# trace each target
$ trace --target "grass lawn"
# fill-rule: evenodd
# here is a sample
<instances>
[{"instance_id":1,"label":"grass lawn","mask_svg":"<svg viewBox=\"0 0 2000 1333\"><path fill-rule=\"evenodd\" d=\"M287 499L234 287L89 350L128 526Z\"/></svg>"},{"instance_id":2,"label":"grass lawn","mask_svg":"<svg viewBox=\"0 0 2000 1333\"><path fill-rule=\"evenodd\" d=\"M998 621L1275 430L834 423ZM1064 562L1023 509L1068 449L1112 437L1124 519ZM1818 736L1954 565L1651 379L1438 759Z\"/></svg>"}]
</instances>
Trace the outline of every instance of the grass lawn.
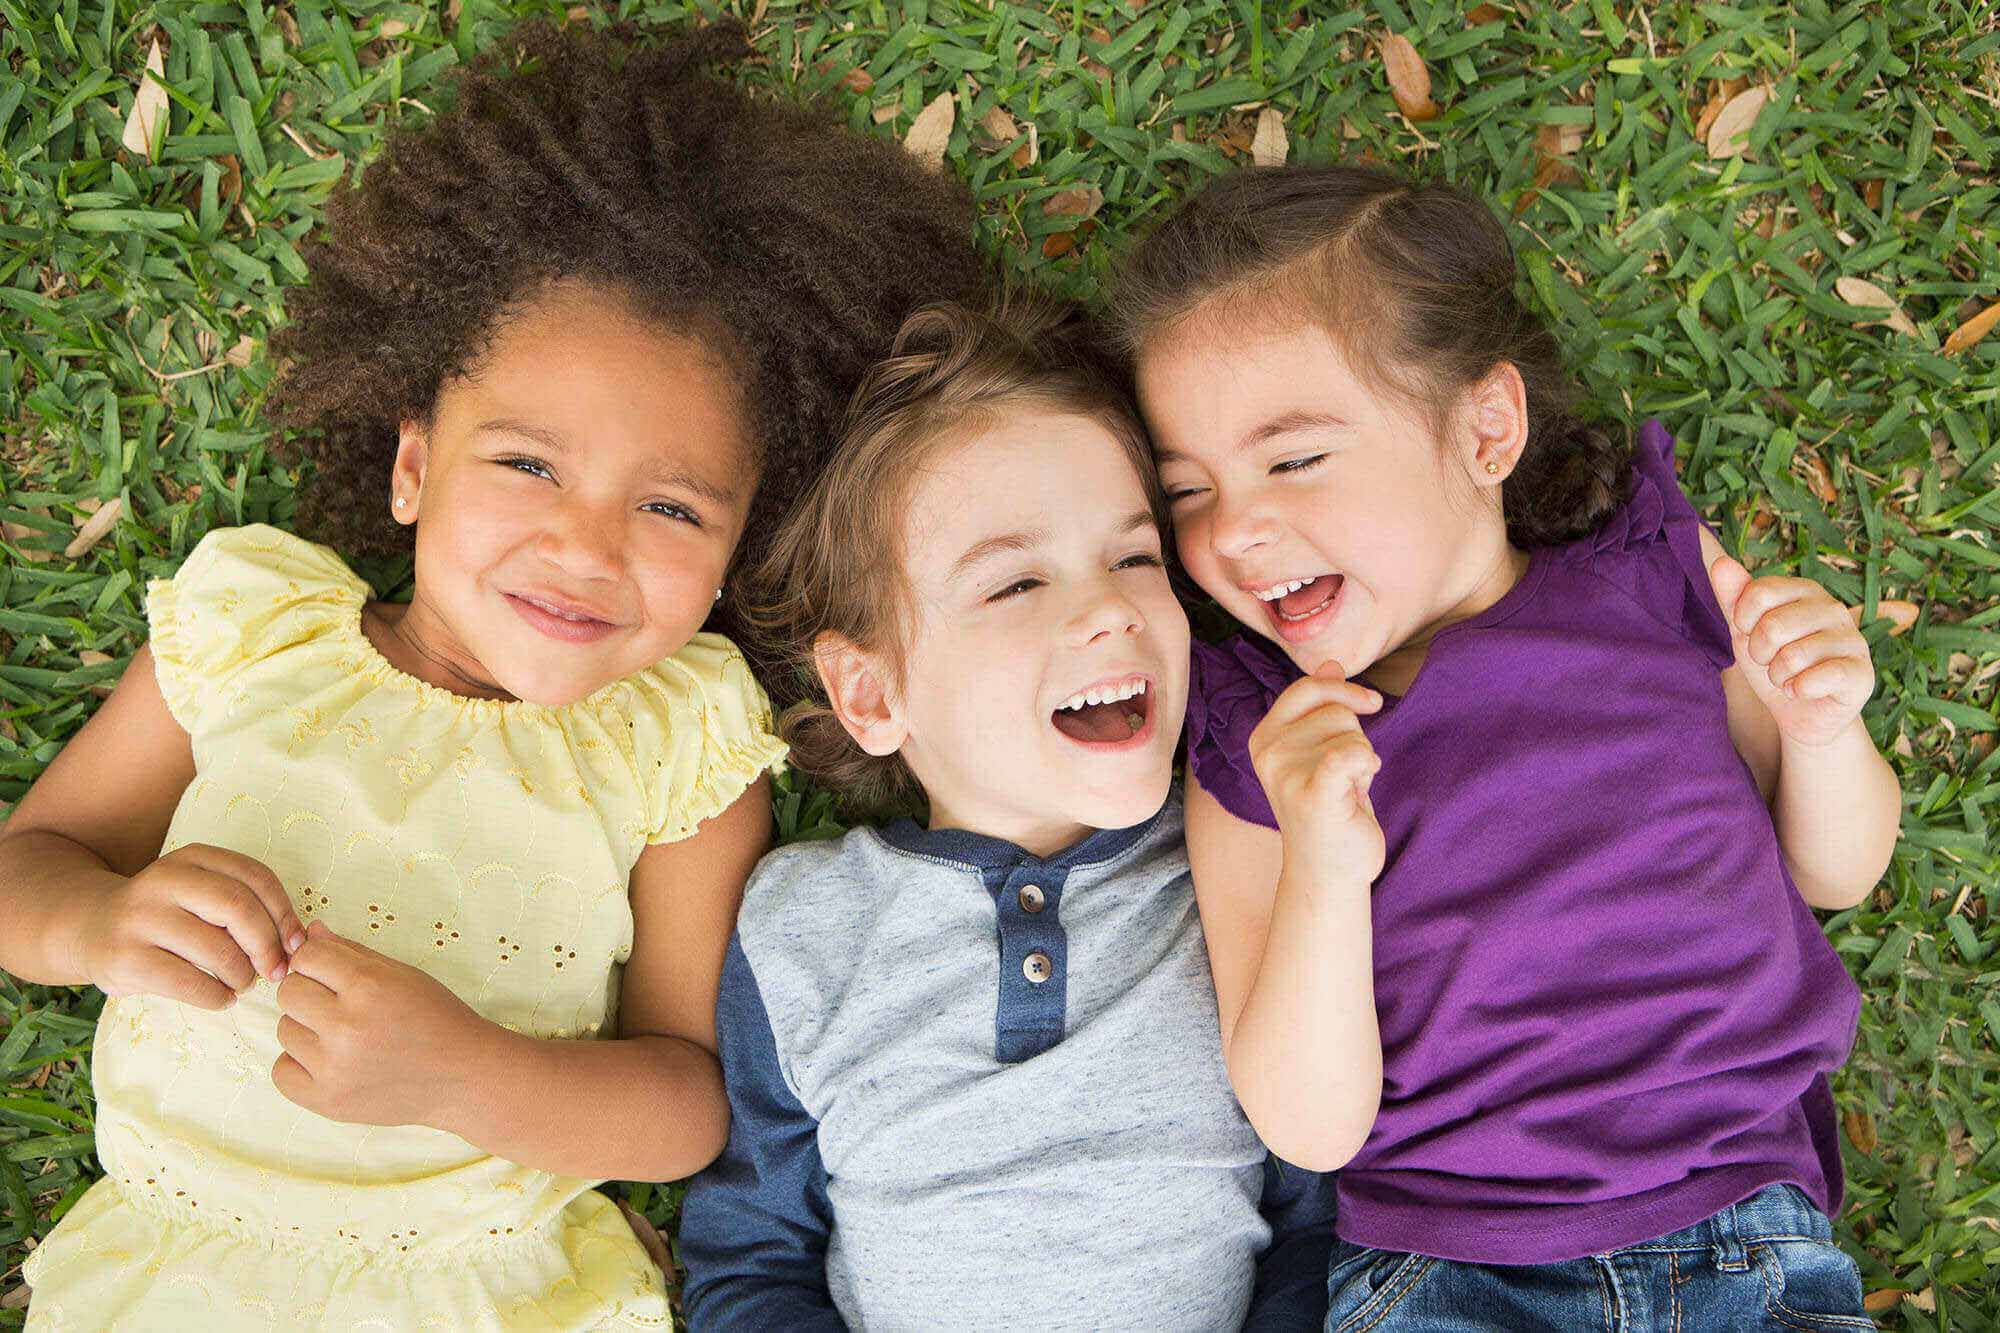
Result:
<instances>
[{"instance_id":1,"label":"grass lawn","mask_svg":"<svg viewBox=\"0 0 2000 1333\"><path fill-rule=\"evenodd\" d=\"M1855 1053L1838 1082L1850 1185L1839 1237L1860 1259L1874 1310L1888 1327L2000 1329L2000 868L1990 831L2000 650L2000 334L1966 347L1976 315L2000 301L2000 7L1988 0L1629 4L1628 0L1375 0L1351 4L958 0L766 0L723 8L625 1L616 13L653 22L735 11L751 21L761 59L746 80L834 96L858 130L900 138L941 95L954 114L944 162L978 193L984 246L1011 269L1088 295L1131 235L1206 175L1278 150L1297 161L1368 155L1479 188L1511 215L1535 302L1553 315L1595 398L1617 417L1661 416L1682 441L1685 485L1754 570L1810 576L1864 611L1881 683L1867 721L1903 777L1903 840L1888 878L1869 902L1826 923L1866 995ZM288 519L296 478L270 455L259 409L271 375L262 353L324 202L370 160L384 125L427 114L456 65L522 13L563 18L564 6L523 0L216 2L0 0L0 802L15 800L82 721L146 635L141 591L215 525ZM101 996L0 983L0 1328L21 1323L20 1261L94 1176L89 1040ZM167 102L145 152L120 146L156 36ZM786 833L823 821L824 803L801 791L780 800ZM638 1186L634 1205L670 1227L678 1191ZM1424 112L1409 61L1428 72L1434 118ZM1383 48L1406 62L1392 91ZM368 568L389 589L404 570Z\"/></svg>"}]
</instances>

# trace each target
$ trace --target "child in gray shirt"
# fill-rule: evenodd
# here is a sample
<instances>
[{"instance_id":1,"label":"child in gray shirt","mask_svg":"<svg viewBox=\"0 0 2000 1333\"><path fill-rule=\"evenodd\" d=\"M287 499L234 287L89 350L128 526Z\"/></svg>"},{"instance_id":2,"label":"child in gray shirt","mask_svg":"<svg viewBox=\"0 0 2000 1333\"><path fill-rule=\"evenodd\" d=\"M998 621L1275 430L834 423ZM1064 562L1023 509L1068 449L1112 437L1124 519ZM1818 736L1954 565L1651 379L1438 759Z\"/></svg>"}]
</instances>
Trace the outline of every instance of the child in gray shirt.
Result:
<instances>
[{"instance_id":1,"label":"child in gray shirt","mask_svg":"<svg viewBox=\"0 0 2000 1333\"><path fill-rule=\"evenodd\" d=\"M1122 393L1093 364L1074 322L1049 309L989 317L946 306L916 314L856 396L842 449L738 595L800 669L784 730L795 761L867 815L902 806L925 814L771 854L751 880L723 973L717 1028L733 1120L725 1154L689 1188L679 1237L693 1328L1319 1329L1332 1231L1331 1182L1269 1158L1230 1092L1172 773L1187 691L1189 631L1162 564L1162 509L1144 437Z\"/></svg>"}]
</instances>

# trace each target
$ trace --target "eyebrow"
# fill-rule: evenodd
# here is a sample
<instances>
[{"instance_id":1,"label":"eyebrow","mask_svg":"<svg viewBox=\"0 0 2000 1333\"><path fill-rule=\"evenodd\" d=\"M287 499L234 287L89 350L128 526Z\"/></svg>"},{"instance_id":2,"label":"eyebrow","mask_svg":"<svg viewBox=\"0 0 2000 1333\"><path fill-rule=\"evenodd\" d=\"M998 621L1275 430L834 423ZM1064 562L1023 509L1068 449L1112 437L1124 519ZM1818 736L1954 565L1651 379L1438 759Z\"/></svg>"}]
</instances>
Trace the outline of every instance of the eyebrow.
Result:
<instances>
[{"instance_id":1,"label":"eyebrow","mask_svg":"<svg viewBox=\"0 0 2000 1333\"><path fill-rule=\"evenodd\" d=\"M738 497L734 487L722 487L685 469L668 466L657 466L648 473L650 479L662 485L683 489L722 507L733 507ZM569 442L561 433L535 423L513 418L495 418L483 422L476 428L479 433L509 434L529 439L558 454L570 453Z\"/></svg>"},{"instance_id":2,"label":"eyebrow","mask_svg":"<svg viewBox=\"0 0 2000 1333\"><path fill-rule=\"evenodd\" d=\"M993 536L974 544L954 562L946 578L954 581L983 561L1004 553L1028 551L1048 540L1049 532L1044 527ZM1141 509L1127 514L1115 531L1122 537L1141 530L1156 530L1155 518L1149 510Z\"/></svg>"},{"instance_id":3,"label":"eyebrow","mask_svg":"<svg viewBox=\"0 0 2000 1333\"><path fill-rule=\"evenodd\" d=\"M1294 410L1282 413L1252 428L1237 441L1232 452L1240 451L1278 436L1307 431L1344 428L1351 424L1345 419L1329 413ZM1186 460L1188 455L1166 448L1155 448L1155 463Z\"/></svg>"}]
</instances>

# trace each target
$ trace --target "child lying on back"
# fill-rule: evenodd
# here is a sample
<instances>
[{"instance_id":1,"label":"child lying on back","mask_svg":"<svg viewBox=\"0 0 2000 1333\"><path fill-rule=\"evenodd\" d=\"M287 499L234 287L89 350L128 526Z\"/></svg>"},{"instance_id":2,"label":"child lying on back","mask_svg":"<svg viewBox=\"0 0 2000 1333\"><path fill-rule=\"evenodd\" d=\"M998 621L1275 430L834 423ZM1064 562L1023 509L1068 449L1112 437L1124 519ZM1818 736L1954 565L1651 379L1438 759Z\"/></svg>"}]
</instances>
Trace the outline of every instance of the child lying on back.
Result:
<instances>
[{"instance_id":1,"label":"child lying on back","mask_svg":"<svg viewBox=\"0 0 2000 1333\"><path fill-rule=\"evenodd\" d=\"M717 1023L733 1122L725 1155L690 1188L680 1232L688 1314L699 1328L868 1327L1319 1328L1332 1226L1326 1184L1270 1158L1231 1095L1183 842L1172 765L1186 699L1190 632L1162 565L1162 507L1144 437L1128 404L1051 312L990 318L946 306L919 312L856 396L846 437L818 490L790 517L746 594L768 634L789 648L812 692L784 721L796 762L863 812L922 807L926 815L772 853L753 876L725 966Z\"/></svg>"}]
</instances>

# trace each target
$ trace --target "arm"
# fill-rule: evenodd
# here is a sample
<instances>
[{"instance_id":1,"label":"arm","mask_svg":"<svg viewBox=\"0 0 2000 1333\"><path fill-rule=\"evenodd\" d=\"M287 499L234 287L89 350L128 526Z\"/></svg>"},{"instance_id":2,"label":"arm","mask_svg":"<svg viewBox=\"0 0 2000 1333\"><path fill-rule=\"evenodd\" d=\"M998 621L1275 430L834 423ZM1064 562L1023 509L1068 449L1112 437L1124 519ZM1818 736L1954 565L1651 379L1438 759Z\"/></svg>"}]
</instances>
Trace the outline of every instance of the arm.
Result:
<instances>
[{"instance_id":1,"label":"arm","mask_svg":"<svg viewBox=\"0 0 2000 1333\"><path fill-rule=\"evenodd\" d=\"M817 1145L817 1123L795 1097L782 1072L768 1015L746 955L738 942L730 947L718 1004L718 1029L731 1112L728 1143L720 1159L692 1182L683 1204L677 1250L689 1273L683 1297L690 1326L702 1329L763 1329L838 1330L844 1326L832 1303L825 1272L825 1254L833 1223L825 1170Z\"/></svg>"},{"instance_id":2,"label":"arm","mask_svg":"<svg viewBox=\"0 0 2000 1333\"><path fill-rule=\"evenodd\" d=\"M589 1179L673 1180L688 1176L716 1157L727 1135L728 1109L715 1050L714 1006L719 974L744 882L770 838L769 779L761 779L689 839L647 848L633 871L634 944L623 979L619 1038L602 1041L537 1039L509 1031L477 1015L431 977L314 924L279 992L281 1056L273 1070L275 1086L288 1098L329 1118L374 1123L422 1123L457 1134L490 1153L542 1170ZM592 1133L576 1133L578 1111L589 1107Z\"/></svg>"},{"instance_id":3,"label":"arm","mask_svg":"<svg viewBox=\"0 0 2000 1333\"><path fill-rule=\"evenodd\" d=\"M1874 887L1887 866L1898 834L1901 800L1897 777L1874 745L1859 714L1875 683L1867 646L1846 609L1810 580L1751 577L1704 527L1700 537L1717 598L1730 627L1737 662L1722 673L1731 736L1770 806L1787 867L1808 905L1835 911L1855 906Z\"/></svg>"},{"instance_id":4,"label":"arm","mask_svg":"<svg viewBox=\"0 0 2000 1333\"><path fill-rule=\"evenodd\" d=\"M0 830L0 968L28 981L51 985L97 984L111 994L155 993L213 1010L225 1006L258 975L283 976L287 945L303 936L286 894L270 871L246 856L195 844L159 858L180 797L196 775L191 742L161 697L150 648L140 648L110 697L49 765Z\"/></svg>"},{"instance_id":5,"label":"arm","mask_svg":"<svg viewBox=\"0 0 2000 1333\"><path fill-rule=\"evenodd\" d=\"M1331 690L1351 703L1363 703L1361 688L1315 676L1293 683L1252 738L1268 745L1258 756L1258 773L1289 836L1235 818L1190 774L1186 841L1214 979L1225 1058L1236 1095L1267 1146L1285 1160L1317 1170L1334 1170L1358 1151L1373 1123L1380 1099L1381 1050L1373 997L1371 883L1381 864L1381 834L1362 795L1346 821L1333 808L1316 817L1280 774L1298 764L1309 769L1332 754L1337 788L1347 789L1374 759L1348 707L1309 709ZM1276 753L1275 741L1289 729L1294 755ZM1361 837L1342 838L1341 830L1357 827ZM1329 749L1348 736L1347 749Z\"/></svg>"},{"instance_id":6,"label":"arm","mask_svg":"<svg viewBox=\"0 0 2000 1333\"><path fill-rule=\"evenodd\" d=\"M1281 1330L1321 1330L1328 1306L1328 1269L1335 1232L1335 1178L1329 1174L1313 1173L1270 1156L1265 1160L1262 1211L1272 1228L1272 1240L1259 1260L1255 1292L1245 1326L1246 1333L1277 1333Z\"/></svg>"}]
</instances>

